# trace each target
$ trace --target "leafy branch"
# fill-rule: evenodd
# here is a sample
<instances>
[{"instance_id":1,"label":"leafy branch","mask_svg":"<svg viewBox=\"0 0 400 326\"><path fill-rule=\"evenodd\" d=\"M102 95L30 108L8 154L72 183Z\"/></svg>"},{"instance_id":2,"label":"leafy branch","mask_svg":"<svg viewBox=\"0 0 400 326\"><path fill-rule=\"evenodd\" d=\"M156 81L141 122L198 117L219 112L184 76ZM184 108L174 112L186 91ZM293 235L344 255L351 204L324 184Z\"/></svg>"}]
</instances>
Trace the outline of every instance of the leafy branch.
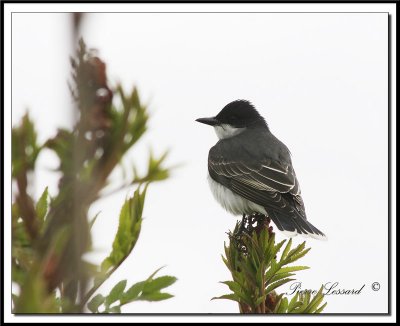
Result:
<instances>
[{"instance_id":1,"label":"leafy branch","mask_svg":"<svg viewBox=\"0 0 400 326\"><path fill-rule=\"evenodd\" d=\"M98 294L88 303L97 290L128 257L137 243L140 234L146 191L152 182L164 180L169 177L169 169L164 167L166 153L157 158L151 154L148 160L147 171L140 177L133 166L133 177L126 181L125 177L114 189L137 186L133 196L126 199L120 211L118 228L110 253L98 267L88 263L81 256L91 250L91 233L98 214L89 222L88 211L93 202L103 197L103 189L110 184L110 174L120 166L123 159L128 152L141 138L147 130L149 116L147 108L141 101L136 87L127 94L119 84L113 91L107 84L106 64L80 40L76 57L71 59L73 85L69 87L76 104L76 122L72 129L59 129L55 136L39 145L34 123L27 113L19 124L12 129L12 168L14 200L12 208L12 276L18 290L13 293L14 312L83 312L86 306L92 311L96 302L104 306L103 312L120 312L115 304L118 300L121 305L138 300L152 301L166 299L172 295L159 291L175 282L175 278L171 276L147 279L135 298L130 290L124 292L127 280L119 282L102 302ZM58 193L51 197L46 187L36 204L29 191L29 175L35 173L36 161L42 150L51 150L58 156L59 164L57 169L61 176L58 181Z\"/></svg>"},{"instance_id":2,"label":"leafy branch","mask_svg":"<svg viewBox=\"0 0 400 326\"><path fill-rule=\"evenodd\" d=\"M146 191L146 187L142 193L137 189L132 197L126 200L123 206L122 206L119 218L119 226L112 246L112 250L108 257L104 259L100 266L100 272L95 278L93 287L89 289L84 298L83 302L87 302L89 299L96 291L112 274L123 262L129 255L133 249L138 239L140 233L142 220L142 214Z\"/></svg>"},{"instance_id":3,"label":"leafy branch","mask_svg":"<svg viewBox=\"0 0 400 326\"><path fill-rule=\"evenodd\" d=\"M176 278L172 276L162 276L154 279L155 274L160 270L158 270L145 280L134 284L126 291L125 290L128 281L125 280L118 282L112 289L106 297L98 293L88 304L89 310L94 313L110 313L121 312L121 308L122 306L135 301L159 301L171 298L173 295L160 291L163 289L173 284L176 280ZM103 306L102 310L99 309Z\"/></svg>"},{"instance_id":4,"label":"leafy branch","mask_svg":"<svg viewBox=\"0 0 400 326\"><path fill-rule=\"evenodd\" d=\"M320 306L323 300L322 288L312 299L309 293L304 295L295 295L290 301L282 294L277 294L275 289L293 280L296 272L310 268L306 266L291 265L308 253L311 248L305 248L305 242L292 249L292 239L275 243L275 234L269 225L270 221L266 216L259 214L255 214L248 216L244 216L243 220L237 223L233 233L229 233L229 246L225 245L225 256L221 257L231 273L233 280L222 282L233 292L212 299L226 299L238 302L241 313L320 313L327 304ZM278 255L283 247L284 249L278 259Z\"/></svg>"}]
</instances>

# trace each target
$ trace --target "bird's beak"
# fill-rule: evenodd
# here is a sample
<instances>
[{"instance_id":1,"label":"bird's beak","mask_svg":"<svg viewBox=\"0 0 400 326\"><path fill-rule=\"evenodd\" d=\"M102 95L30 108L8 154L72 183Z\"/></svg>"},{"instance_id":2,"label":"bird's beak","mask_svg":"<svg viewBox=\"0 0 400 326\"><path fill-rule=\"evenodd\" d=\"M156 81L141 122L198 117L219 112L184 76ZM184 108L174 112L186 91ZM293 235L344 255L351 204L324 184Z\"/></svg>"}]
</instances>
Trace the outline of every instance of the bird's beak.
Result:
<instances>
[{"instance_id":1,"label":"bird's beak","mask_svg":"<svg viewBox=\"0 0 400 326\"><path fill-rule=\"evenodd\" d=\"M209 125L214 126L220 123L219 122L215 117L210 117L212 118L200 118L195 120L198 122L203 123Z\"/></svg>"}]
</instances>

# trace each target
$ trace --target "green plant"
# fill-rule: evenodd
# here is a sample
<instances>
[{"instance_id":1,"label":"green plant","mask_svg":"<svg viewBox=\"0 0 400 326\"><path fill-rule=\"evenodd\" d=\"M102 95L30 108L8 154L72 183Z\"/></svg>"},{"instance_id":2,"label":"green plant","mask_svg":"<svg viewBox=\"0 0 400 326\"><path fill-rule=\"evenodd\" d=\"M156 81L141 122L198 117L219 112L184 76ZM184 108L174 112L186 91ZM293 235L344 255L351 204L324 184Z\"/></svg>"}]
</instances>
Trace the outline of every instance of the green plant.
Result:
<instances>
[{"instance_id":1,"label":"green plant","mask_svg":"<svg viewBox=\"0 0 400 326\"><path fill-rule=\"evenodd\" d=\"M259 214L254 214L243 218L241 222L237 223L233 233L229 233L229 245L225 247L225 254L222 258L232 275L233 280L222 282L233 292L213 299L228 299L238 302L241 313L320 313L327 304L320 305L323 300L322 287L316 295L312 297L309 292L302 294L296 294L290 301L282 294L277 294L276 289L294 279L295 272L308 269L308 266L293 266L292 264L308 253L311 248L305 248L305 241L292 250L292 239L275 243L275 234L269 226L270 220L266 216ZM283 247L283 252L278 255Z\"/></svg>"},{"instance_id":2,"label":"green plant","mask_svg":"<svg viewBox=\"0 0 400 326\"><path fill-rule=\"evenodd\" d=\"M139 175L134 167L129 182L121 181L111 192L120 190L130 186L137 186L133 196L126 199L119 216L119 226L110 253L98 267L85 261L81 256L91 250L91 229L98 215L89 220L88 211L92 204L104 196L103 188L109 186L111 173L122 166L123 158L146 132L149 118L147 107L141 102L136 87L127 95L119 84L114 91L107 85L106 64L80 40L76 58L71 58L73 84L70 88L76 104L76 122L72 130L60 129L53 138L39 145L34 124L27 113L20 124L12 128L12 172L14 197L12 207L12 278L14 283L13 308L15 313L83 312L86 306L91 312L120 312L120 306L136 300L158 301L170 298L172 295L160 291L175 282L176 278L169 276L154 278L155 272L146 280L135 284L124 293L127 280L119 281L107 296L97 295L92 298L97 290L125 260L132 251L139 237L146 192L150 183L167 179L170 170L164 167L165 154L158 158L150 154L146 173ZM43 150L52 150L59 158L59 171L58 193L51 197L46 187L36 204L29 192L29 176L35 173L35 165L38 157Z\"/></svg>"}]
</instances>

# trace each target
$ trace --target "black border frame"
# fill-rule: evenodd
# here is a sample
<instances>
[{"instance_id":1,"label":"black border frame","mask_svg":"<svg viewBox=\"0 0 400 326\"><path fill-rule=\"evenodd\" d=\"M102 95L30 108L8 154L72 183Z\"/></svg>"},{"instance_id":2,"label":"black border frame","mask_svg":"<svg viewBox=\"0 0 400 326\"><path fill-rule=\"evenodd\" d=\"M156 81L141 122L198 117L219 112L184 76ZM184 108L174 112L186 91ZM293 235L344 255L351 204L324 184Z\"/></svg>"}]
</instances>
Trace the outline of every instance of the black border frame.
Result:
<instances>
[{"instance_id":1,"label":"black border frame","mask_svg":"<svg viewBox=\"0 0 400 326\"><path fill-rule=\"evenodd\" d=\"M392 163L391 165L392 153L391 149L392 143L391 135L392 129L391 124L392 100L391 102L392 90L392 85L391 81L392 77L391 37L392 21L390 13L385 11L381 12L359 12L355 11L351 12L309 12L305 11L297 12L235 12L159 12L155 11L147 12L123 12L113 11L109 13L180 13L184 14L195 13L214 13L218 14L225 13L297 13L388 13L388 286L388 313L324 313L312 316L319 318L326 316L392 316L392 276L391 272L392 264L391 257L392 253L391 240L392 242L391 231L392 209L391 210L392 182ZM265 317L267 316L256 314L222 313L120 313L104 314L98 316L156 316L162 317L169 316L197 316L201 317L206 316L242 316L247 317L254 316ZM58 3L75 4L119 4L124 3L137 4L145 4L152 3L165 4L172 3L176 4L207 3L213 3L226 4L227 2L200 1L186 2L185 3L174 1L170 2L152 1L143 2L119 1L81 1L74 0L70 1L38 1L33 3L38 4L54 4ZM284 0L268 2L263 1L233 2L243 4L251 3L268 4L328 4L332 3L353 4L363 4L367 3L376 4L392 3L396 4L396 16L398 11L397 1L354 1L350 2L346 1L333 1L315 2L309 1L301 2ZM84 313L73 313L71 314L62 313L58 314L13 314L16 316L96 316L96 314ZM1 39L2 39L2 72L4 75L4 30L5 24L3 19ZM22 3L31 4L34 2L24 1L1 1L1 8L2 17L4 18L4 3ZM4 143L1 141L1 160L0 165L4 174ZM1 119L4 124L4 88L2 87L1 92L1 96L3 107L1 111ZM4 270L4 250L1 251L1 267L2 273ZM2 245L5 249L5 231L3 226L2 231ZM12 91L12 36L11 38L11 93ZM4 296L4 275L1 279L2 298ZM1 308L1 320L4 324L4 310ZM311 316L307 314L292 314L287 316ZM4 125L2 125L1 132L2 138L4 141ZM29 12L19 12L15 11L11 13L11 25L12 25L12 13L31 13ZM4 178L1 178L2 188L0 192L4 190ZM1 196L1 207L4 207L4 196ZM46 13L71 13L69 12L43 12ZM268 315L268 317L281 316L283 315ZM5 77L3 74L3 86L5 83ZM103 13L94 11L86 13ZM11 111L12 109L12 98L11 100ZM12 189L12 183L9 188ZM33 13L41 13L39 12L30 12Z\"/></svg>"}]
</instances>

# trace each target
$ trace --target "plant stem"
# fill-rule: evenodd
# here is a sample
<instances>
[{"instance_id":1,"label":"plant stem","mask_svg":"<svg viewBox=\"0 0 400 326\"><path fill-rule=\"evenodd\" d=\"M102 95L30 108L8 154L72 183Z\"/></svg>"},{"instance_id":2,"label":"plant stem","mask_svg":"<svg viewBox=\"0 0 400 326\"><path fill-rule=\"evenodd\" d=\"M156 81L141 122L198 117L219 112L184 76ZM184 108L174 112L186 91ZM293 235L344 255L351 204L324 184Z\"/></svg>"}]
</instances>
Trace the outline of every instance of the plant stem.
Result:
<instances>
[{"instance_id":1,"label":"plant stem","mask_svg":"<svg viewBox=\"0 0 400 326\"><path fill-rule=\"evenodd\" d=\"M101 281L93 286L86 294L83 298L80 304L80 309L83 309L84 306L89 300L92 296L98 289L117 269L125 260L128 256L127 254L117 265L116 265L107 273Z\"/></svg>"}]
</instances>

